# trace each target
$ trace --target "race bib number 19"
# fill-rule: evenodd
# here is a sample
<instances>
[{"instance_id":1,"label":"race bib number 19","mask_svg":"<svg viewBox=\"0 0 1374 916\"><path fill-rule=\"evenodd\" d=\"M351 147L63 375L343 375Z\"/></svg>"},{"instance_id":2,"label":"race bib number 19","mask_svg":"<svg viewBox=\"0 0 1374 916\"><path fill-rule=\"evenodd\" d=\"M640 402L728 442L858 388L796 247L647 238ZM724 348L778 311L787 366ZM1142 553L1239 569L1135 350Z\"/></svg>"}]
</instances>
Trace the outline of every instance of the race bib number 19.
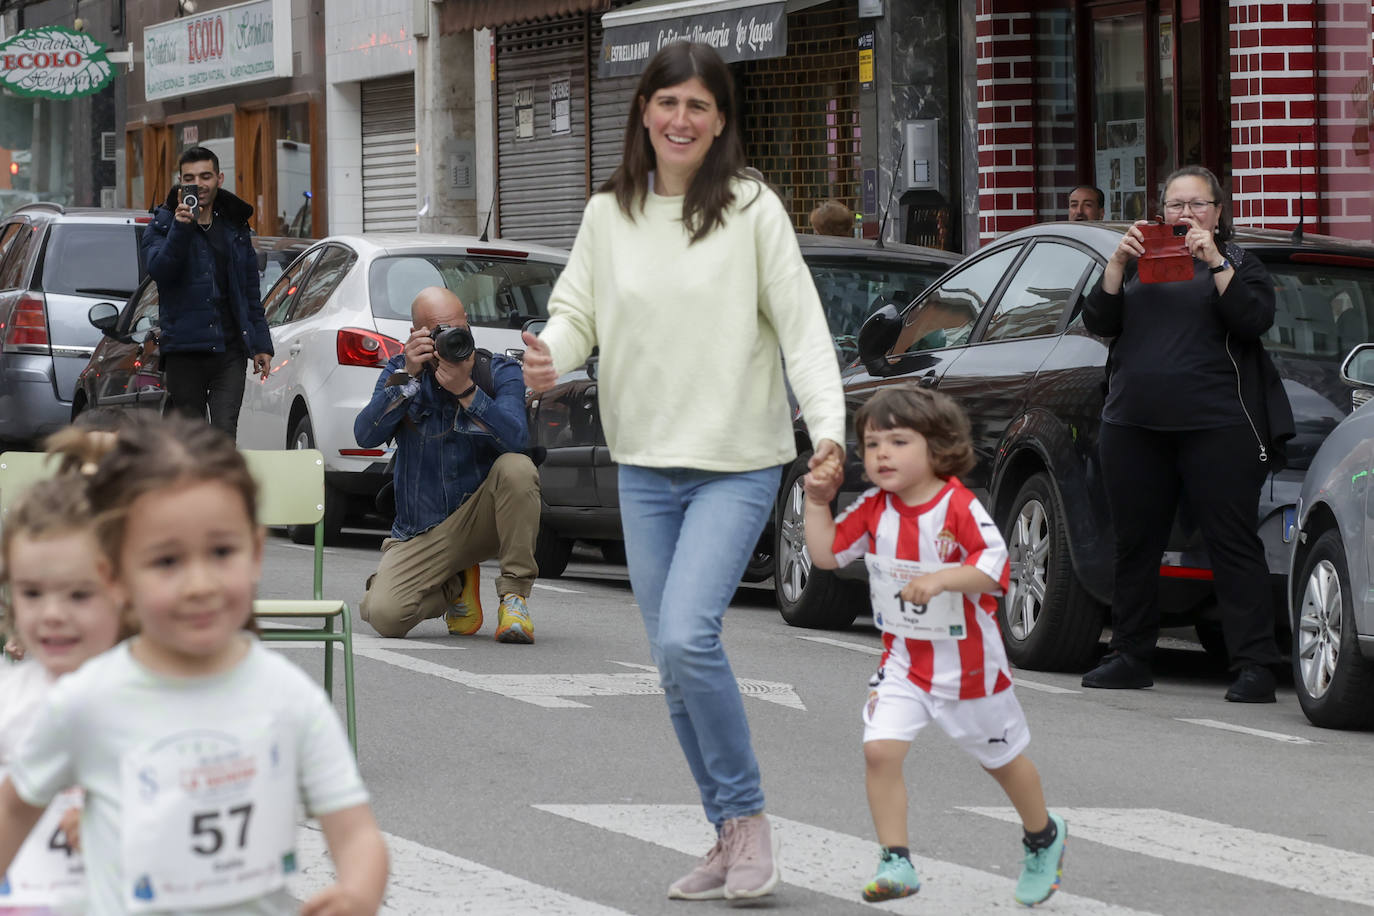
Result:
<instances>
[{"instance_id":1,"label":"race bib number 19","mask_svg":"<svg viewBox=\"0 0 1374 916\"><path fill-rule=\"evenodd\" d=\"M870 596L876 625L883 631L902 638L929 640L960 640L967 636L963 593L943 591L926 604L915 604L903 600L899 593L912 578L959 565L946 563L909 561L878 556L870 553L864 556L869 578Z\"/></svg>"},{"instance_id":2,"label":"race bib number 19","mask_svg":"<svg viewBox=\"0 0 1374 916\"><path fill-rule=\"evenodd\" d=\"M221 730L184 732L143 747L126 756L122 766L125 903L131 913L224 906L263 896L281 888L294 865L296 770L293 745L264 721Z\"/></svg>"},{"instance_id":3,"label":"race bib number 19","mask_svg":"<svg viewBox=\"0 0 1374 916\"><path fill-rule=\"evenodd\" d=\"M61 820L69 810L80 809L83 796L80 789L70 789L58 795L51 803L18 852L7 873L0 875L0 911L12 907L56 908L76 905L85 899L84 870L81 857L71 845L61 827Z\"/></svg>"}]
</instances>

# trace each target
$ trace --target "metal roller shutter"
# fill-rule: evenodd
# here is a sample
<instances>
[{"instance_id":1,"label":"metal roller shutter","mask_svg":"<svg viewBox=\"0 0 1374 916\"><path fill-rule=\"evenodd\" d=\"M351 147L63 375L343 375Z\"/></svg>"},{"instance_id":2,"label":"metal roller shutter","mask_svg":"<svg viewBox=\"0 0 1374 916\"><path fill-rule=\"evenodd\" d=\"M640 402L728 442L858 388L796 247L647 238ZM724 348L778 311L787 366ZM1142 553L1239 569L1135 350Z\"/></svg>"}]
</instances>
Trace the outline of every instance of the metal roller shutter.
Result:
<instances>
[{"instance_id":1,"label":"metal roller shutter","mask_svg":"<svg viewBox=\"0 0 1374 916\"><path fill-rule=\"evenodd\" d=\"M498 173L500 232L503 238L569 247L575 238L587 197L587 27L584 15L498 29L497 36L498 138ZM569 77L571 130L568 134L552 135L550 123L550 78ZM523 85L533 89L533 138L516 140L516 90Z\"/></svg>"},{"instance_id":2,"label":"metal roller shutter","mask_svg":"<svg viewBox=\"0 0 1374 916\"><path fill-rule=\"evenodd\" d=\"M363 231L415 231L417 227L417 163L414 77L407 75L361 83Z\"/></svg>"},{"instance_id":3,"label":"metal roller shutter","mask_svg":"<svg viewBox=\"0 0 1374 916\"><path fill-rule=\"evenodd\" d=\"M631 76L601 79L593 75L590 100L592 129L591 150L591 189L594 193L609 178L621 161L625 125L639 76ZM591 72L595 74L602 42L602 30L600 16L593 18L590 45L590 58Z\"/></svg>"}]
</instances>

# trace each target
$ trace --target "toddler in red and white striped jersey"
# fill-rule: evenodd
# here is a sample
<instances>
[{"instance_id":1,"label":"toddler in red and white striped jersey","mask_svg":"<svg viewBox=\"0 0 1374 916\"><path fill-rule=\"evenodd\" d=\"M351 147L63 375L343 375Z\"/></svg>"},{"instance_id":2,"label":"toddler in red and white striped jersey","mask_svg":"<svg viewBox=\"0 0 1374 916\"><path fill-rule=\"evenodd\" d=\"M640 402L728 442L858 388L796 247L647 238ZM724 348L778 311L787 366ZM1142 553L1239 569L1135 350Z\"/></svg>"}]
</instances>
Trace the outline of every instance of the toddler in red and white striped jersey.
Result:
<instances>
[{"instance_id":1,"label":"toddler in red and white striped jersey","mask_svg":"<svg viewBox=\"0 0 1374 916\"><path fill-rule=\"evenodd\" d=\"M903 385L878 391L855 415L856 436L866 478L874 485L836 517L830 508L845 475L836 458L815 467L806 478L806 544L815 567L832 570L862 557L867 567L875 625L883 632L884 652L863 710L867 793L881 849L878 873L863 889L864 900L877 901L915 894L921 886L910 856L903 762L914 736L933 721L998 781L1023 820L1024 866L1014 894L1019 903L1033 906L1049 898L1060 885L1066 822L1047 810L1038 772L1024 752L1030 738L1026 720L1012 689L1011 672L996 621L996 599L1009 585L1008 554L1002 535L985 509L956 476L975 466L967 418L952 398L920 387Z\"/></svg>"}]
</instances>

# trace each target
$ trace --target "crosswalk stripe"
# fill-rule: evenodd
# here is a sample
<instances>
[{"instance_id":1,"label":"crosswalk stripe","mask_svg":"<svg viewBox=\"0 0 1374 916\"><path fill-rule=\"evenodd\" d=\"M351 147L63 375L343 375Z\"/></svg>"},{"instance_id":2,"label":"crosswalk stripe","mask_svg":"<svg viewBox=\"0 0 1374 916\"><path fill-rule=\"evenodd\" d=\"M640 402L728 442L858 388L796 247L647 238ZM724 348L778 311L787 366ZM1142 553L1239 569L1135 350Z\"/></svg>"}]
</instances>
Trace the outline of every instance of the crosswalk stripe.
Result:
<instances>
[{"instance_id":1,"label":"crosswalk stripe","mask_svg":"<svg viewBox=\"0 0 1374 916\"><path fill-rule=\"evenodd\" d=\"M390 857L390 873L385 903L380 913L411 916L529 916L533 914L557 914L561 916L630 916L623 911L565 893L390 834L383 834ZM298 830L297 860L303 866L288 882L288 891L301 902L333 883L336 876L321 831L313 822Z\"/></svg>"},{"instance_id":2,"label":"crosswalk stripe","mask_svg":"<svg viewBox=\"0 0 1374 916\"><path fill-rule=\"evenodd\" d=\"M772 815L770 820L782 843L780 857L784 883L861 905L860 888L871 878L879 847L875 842ZM940 914L944 916L980 916L987 913L1024 912L1026 908L1013 901L1013 880L976 869L917 855L916 864L923 883L918 896L881 903L881 909L898 914ZM536 809L694 856L703 855L715 838L698 805L534 805ZM1056 914L1080 914L1084 916L1141 916L1144 912L1058 891L1050 904ZM1011 835L1007 839L1009 854L1019 846Z\"/></svg>"},{"instance_id":3,"label":"crosswalk stripe","mask_svg":"<svg viewBox=\"0 0 1374 916\"><path fill-rule=\"evenodd\" d=\"M1374 907L1374 857L1283 836L1258 832L1159 809L1053 808L1067 820L1071 839L1092 841L1139 854L1222 872L1324 897ZM1005 821L1020 822L1015 809L968 807L964 810Z\"/></svg>"}]
</instances>

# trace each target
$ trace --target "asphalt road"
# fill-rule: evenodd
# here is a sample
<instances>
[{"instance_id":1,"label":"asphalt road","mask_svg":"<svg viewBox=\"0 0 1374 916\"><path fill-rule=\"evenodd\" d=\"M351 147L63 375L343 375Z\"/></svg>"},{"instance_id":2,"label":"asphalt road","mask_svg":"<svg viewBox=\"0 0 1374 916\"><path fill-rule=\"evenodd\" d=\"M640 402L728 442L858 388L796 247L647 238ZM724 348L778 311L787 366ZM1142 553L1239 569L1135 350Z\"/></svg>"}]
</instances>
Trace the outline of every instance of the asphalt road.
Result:
<instances>
[{"instance_id":1,"label":"asphalt road","mask_svg":"<svg viewBox=\"0 0 1374 916\"><path fill-rule=\"evenodd\" d=\"M527 647L494 643L494 565L482 568L486 624L476 637L449 638L440 620L424 623L407 640L381 640L355 617L360 762L394 860L386 912L417 914L679 914L721 912L728 903L668 901L664 891L711 843L687 769L673 738L624 567L603 564L595 552L579 552L563 578L538 582L531 603L537 643ZM1316 730L1306 722L1288 685L1272 706L1237 706L1221 700L1227 682L1193 645L1173 640L1160 654L1155 687L1148 691L1084 692L1073 675L1021 672L1016 688L1033 730L1029 753L1041 772L1049 801L1069 822L1063 889L1042 909L1072 914L1369 914L1374 906L1374 735ZM767 586L741 588L727 617L726 646L742 684L775 830L781 835L784 886L762 907L799 914L848 914L873 909L857 896L877 860L864 792L859 711L881 642L867 617L845 632L799 631L780 621ZM1021 856L1015 817L994 783L937 731L920 736L907 762L913 854L924 885L918 896L877 906L893 913L978 914L1020 910L1010 899ZM326 593L356 606L377 557L380 535L356 533L326 555ZM309 596L310 552L274 535L269 541L263 597ZM330 879L318 832L306 826L294 890L302 896ZM321 649L282 648L311 672L319 673Z\"/></svg>"}]
</instances>

